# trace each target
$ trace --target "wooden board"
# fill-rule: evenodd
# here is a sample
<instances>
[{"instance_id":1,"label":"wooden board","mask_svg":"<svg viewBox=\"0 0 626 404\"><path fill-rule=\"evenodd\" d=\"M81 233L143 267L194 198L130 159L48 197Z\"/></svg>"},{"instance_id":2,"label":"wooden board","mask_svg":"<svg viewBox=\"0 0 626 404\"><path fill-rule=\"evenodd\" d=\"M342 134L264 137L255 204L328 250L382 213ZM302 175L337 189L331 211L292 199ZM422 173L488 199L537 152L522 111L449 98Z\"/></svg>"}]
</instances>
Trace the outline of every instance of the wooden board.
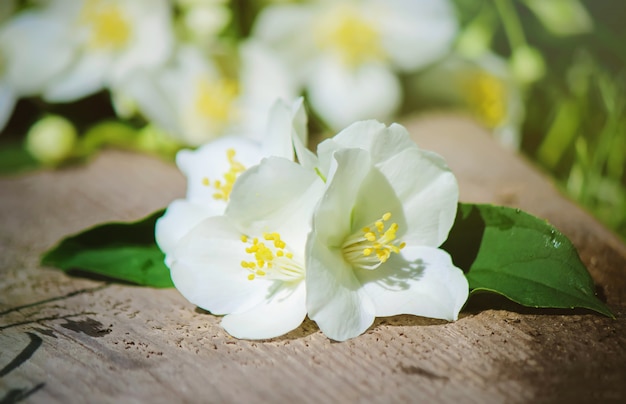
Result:
<instances>
[{"instance_id":1,"label":"wooden board","mask_svg":"<svg viewBox=\"0 0 626 404\"><path fill-rule=\"evenodd\" d=\"M184 194L185 181L174 166L149 157L109 150L85 166L0 178L0 402L60 402L374 402L407 401L440 402L613 401L626 401L626 246L577 206L562 197L545 177L518 156L502 150L484 131L462 117L430 115L405 122L419 145L444 155L459 178L462 201L487 202L519 207L549 220L573 240L605 299L617 315L616 321L584 311L530 310L493 298L473 300L454 324L407 315L379 319L363 336L341 343L329 341L310 320L284 337L263 341L234 340L219 327L219 318L194 308L175 289L159 290L71 276L39 265L40 254L67 235L104 221L139 219Z\"/></svg>"}]
</instances>

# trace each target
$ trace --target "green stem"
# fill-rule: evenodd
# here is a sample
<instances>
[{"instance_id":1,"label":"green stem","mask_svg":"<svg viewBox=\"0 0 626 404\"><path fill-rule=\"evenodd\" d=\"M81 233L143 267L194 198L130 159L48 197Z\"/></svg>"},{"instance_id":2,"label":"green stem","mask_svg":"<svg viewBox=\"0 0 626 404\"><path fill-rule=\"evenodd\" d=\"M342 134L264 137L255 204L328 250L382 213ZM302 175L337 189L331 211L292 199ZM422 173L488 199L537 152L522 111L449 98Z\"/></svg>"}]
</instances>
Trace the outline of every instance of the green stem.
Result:
<instances>
[{"instance_id":1,"label":"green stem","mask_svg":"<svg viewBox=\"0 0 626 404\"><path fill-rule=\"evenodd\" d=\"M501 17L503 26L505 31L512 51L515 49L522 47L526 45L526 40L522 26L512 3L511 0L493 0L497 10Z\"/></svg>"}]
</instances>

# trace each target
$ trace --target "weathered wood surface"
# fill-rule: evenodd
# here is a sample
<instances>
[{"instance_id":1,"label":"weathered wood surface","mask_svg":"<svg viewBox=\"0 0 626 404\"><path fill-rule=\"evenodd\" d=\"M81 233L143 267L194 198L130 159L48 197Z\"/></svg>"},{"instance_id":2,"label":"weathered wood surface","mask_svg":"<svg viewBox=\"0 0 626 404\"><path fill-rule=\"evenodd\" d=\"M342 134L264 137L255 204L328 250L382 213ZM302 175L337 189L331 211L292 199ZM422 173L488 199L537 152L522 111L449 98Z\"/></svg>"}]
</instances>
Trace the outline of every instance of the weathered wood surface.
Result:
<instances>
[{"instance_id":1,"label":"weathered wood surface","mask_svg":"<svg viewBox=\"0 0 626 404\"><path fill-rule=\"evenodd\" d=\"M430 116L407 122L419 145L444 155L459 178L462 200L516 206L548 219L573 240L605 299L617 315L616 321L583 311L541 311L524 309L497 299L473 301L455 324L409 316L379 319L364 335L344 343L329 342L309 320L285 337L256 342L231 339L219 326L219 318L195 309L173 289L159 290L73 277L38 264L40 254L64 236L100 222L137 219L161 207L184 192L184 180L175 167L148 157L107 151L86 166L0 178L0 402L253 402L386 402L393 401L454 402L577 402L626 400L626 246L579 208L561 196L547 179L514 154L502 151L484 132L465 119L446 116Z\"/></svg>"}]
</instances>

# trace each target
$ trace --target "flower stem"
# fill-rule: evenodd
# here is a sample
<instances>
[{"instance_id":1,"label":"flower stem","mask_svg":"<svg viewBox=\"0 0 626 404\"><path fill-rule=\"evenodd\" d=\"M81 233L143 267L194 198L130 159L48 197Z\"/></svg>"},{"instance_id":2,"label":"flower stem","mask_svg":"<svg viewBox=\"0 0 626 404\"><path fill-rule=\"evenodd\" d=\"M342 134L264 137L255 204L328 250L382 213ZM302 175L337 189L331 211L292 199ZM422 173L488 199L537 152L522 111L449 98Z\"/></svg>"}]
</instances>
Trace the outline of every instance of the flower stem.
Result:
<instances>
[{"instance_id":1,"label":"flower stem","mask_svg":"<svg viewBox=\"0 0 626 404\"><path fill-rule=\"evenodd\" d=\"M503 26L507 36L511 50L522 47L526 45L526 40L522 26L512 3L511 0L493 0L497 10L501 17Z\"/></svg>"}]
</instances>

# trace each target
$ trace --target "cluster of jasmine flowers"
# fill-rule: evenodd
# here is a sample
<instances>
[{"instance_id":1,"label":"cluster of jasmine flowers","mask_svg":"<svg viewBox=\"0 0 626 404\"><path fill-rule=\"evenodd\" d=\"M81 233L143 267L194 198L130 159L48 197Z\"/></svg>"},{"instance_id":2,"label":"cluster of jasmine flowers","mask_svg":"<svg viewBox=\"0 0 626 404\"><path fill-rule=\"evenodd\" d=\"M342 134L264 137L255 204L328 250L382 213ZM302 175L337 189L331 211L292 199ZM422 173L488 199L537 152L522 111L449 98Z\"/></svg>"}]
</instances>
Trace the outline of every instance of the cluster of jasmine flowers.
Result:
<instances>
[{"instance_id":1,"label":"cluster of jasmine flowers","mask_svg":"<svg viewBox=\"0 0 626 404\"><path fill-rule=\"evenodd\" d=\"M250 1L250 26L238 28L247 10L237 10L226 0L46 0L19 9L14 0L3 0L0 10L0 129L5 126L19 98L37 97L51 104L72 102L105 90L110 93L112 105L119 119L136 122L139 117L169 138L183 145L196 147L218 137L234 133L254 133L255 128L264 126L268 111L274 99L293 99L302 94L325 128L335 132L354 121L366 119L391 120L404 106L408 93L430 94L420 83L433 83L432 77L407 85L401 78L433 68L460 79L437 76L437 83L453 83L438 94L470 108L487 127L504 133L505 142L515 147L518 142L517 129L523 112L507 69L491 69L492 63L473 62L469 65L446 63L459 30L454 7L449 0L368 0Z\"/></svg>"},{"instance_id":2,"label":"cluster of jasmine flowers","mask_svg":"<svg viewBox=\"0 0 626 404\"><path fill-rule=\"evenodd\" d=\"M318 145L317 155L307 149L306 115L300 100L291 105L280 101L274 104L260 141L241 136L224 137L192 151L180 151L176 162L189 181L186 198L173 202L156 225L156 239L166 258L175 287L191 302L216 315L224 315L221 324L227 332L238 338L263 339L282 335L298 327L307 314L329 338L340 341L358 336L371 326L375 317L410 314L455 321L468 296L468 283L462 271L453 264L448 253L438 248L445 240L454 221L458 200L457 180L439 155L417 148L404 127L394 124L388 127L376 120L358 121Z\"/></svg>"}]
</instances>

